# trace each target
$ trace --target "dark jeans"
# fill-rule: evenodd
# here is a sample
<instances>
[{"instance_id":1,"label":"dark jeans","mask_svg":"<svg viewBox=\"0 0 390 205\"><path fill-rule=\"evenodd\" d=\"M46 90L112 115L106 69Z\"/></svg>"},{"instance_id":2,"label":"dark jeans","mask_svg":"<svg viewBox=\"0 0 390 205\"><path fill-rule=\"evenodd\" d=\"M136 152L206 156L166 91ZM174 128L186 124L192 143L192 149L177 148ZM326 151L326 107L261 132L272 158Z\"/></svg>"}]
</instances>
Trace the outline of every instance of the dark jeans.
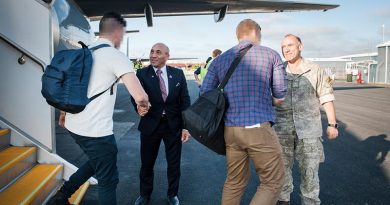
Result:
<instances>
[{"instance_id":1,"label":"dark jeans","mask_svg":"<svg viewBox=\"0 0 390 205\"><path fill-rule=\"evenodd\" d=\"M117 161L117 147L114 135L111 135L103 137L88 137L82 136L69 132L76 142L88 157L90 159L78 169L64 184L60 190L62 192L68 197L69 197L83 184L91 177L95 175L98 181L98 185L99 201L101 205L116 205L116 188L119 181L118 176L118 172L116 163Z\"/></svg>"},{"instance_id":2,"label":"dark jeans","mask_svg":"<svg viewBox=\"0 0 390 205\"><path fill-rule=\"evenodd\" d=\"M180 174L180 170L181 150L182 146L181 139L181 132L177 133L173 133L171 132L166 118L162 118L156 130L150 135L143 135L141 132L141 161L142 163L140 173L140 191L142 196L149 198L152 192L153 188L153 183L154 173L153 169L158 154L161 141L162 139L164 141L166 158L168 166L167 172L168 180L168 189L167 196L170 197L176 196L178 194Z\"/></svg>"}]
</instances>

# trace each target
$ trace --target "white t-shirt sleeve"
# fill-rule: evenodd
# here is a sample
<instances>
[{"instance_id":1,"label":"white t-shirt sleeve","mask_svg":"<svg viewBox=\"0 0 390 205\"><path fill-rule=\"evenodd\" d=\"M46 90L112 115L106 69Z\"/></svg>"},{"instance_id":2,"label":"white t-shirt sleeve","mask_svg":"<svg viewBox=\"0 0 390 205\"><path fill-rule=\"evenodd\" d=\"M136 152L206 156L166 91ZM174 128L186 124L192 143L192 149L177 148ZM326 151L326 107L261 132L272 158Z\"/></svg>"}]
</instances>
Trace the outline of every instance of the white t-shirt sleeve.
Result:
<instances>
[{"instance_id":1,"label":"white t-shirt sleeve","mask_svg":"<svg viewBox=\"0 0 390 205\"><path fill-rule=\"evenodd\" d=\"M117 50L114 51L118 53L117 54L112 56L116 56L109 60L112 61L113 70L116 77L119 78L123 75L130 72L135 72L134 69L133 63L131 62L129 58L128 58L121 52Z\"/></svg>"}]
</instances>

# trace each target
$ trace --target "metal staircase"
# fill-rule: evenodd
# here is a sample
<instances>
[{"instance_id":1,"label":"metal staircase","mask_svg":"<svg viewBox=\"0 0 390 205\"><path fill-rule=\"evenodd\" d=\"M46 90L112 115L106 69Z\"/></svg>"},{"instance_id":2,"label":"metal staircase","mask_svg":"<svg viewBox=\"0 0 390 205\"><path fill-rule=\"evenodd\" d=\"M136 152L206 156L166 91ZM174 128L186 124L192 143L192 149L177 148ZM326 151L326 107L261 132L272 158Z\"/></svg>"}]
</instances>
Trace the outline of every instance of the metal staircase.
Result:
<instances>
[{"instance_id":1,"label":"metal staircase","mask_svg":"<svg viewBox=\"0 0 390 205\"><path fill-rule=\"evenodd\" d=\"M41 164L37 162L37 147L16 147L10 145L10 137L11 131L8 129L0 129L0 201L2 205L12 205L21 204L25 205L30 204L45 204L48 199L54 194L63 182L63 164ZM68 201L72 204L79 204L85 194L90 182L86 182Z\"/></svg>"}]
</instances>

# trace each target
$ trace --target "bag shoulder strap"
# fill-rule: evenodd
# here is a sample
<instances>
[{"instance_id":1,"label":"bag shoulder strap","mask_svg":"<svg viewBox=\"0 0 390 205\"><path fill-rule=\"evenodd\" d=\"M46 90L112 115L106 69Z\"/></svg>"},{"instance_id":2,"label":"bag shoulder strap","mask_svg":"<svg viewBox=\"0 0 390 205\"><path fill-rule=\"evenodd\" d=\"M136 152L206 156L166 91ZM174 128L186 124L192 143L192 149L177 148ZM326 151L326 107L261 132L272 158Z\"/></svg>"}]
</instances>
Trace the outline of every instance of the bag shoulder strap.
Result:
<instances>
[{"instance_id":1,"label":"bag shoulder strap","mask_svg":"<svg viewBox=\"0 0 390 205\"><path fill-rule=\"evenodd\" d=\"M113 95L114 90L113 92L114 85L119 81L119 78L117 78L110 87L103 91L97 94L96 94L90 98L88 99L91 101L98 97L104 93L108 90L110 89L110 95Z\"/></svg>"},{"instance_id":2,"label":"bag shoulder strap","mask_svg":"<svg viewBox=\"0 0 390 205\"><path fill-rule=\"evenodd\" d=\"M101 48L106 47L110 47L110 45L108 44L102 44L95 46L91 48L89 48L92 52Z\"/></svg>"},{"instance_id":3,"label":"bag shoulder strap","mask_svg":"<svg viewBox=\"0 0 390 205\"><path fill-rule=\"evenodd\" d=\"M110 87L109 87L105 90L97 94L96 94L90 98L88 99L91 101L95 99L104 93L108 90L110 89L110 95L113 95L113 89L114 85L118 82L119 78L117 78ZM95 46L91 48L89 48L92 52L97 50L101 48L107 47L111 47L110 46L109 44L101 44L96 46Z\"/></svg>"},{"instance_id":4,"label":"bag shoulder strap","mask_svg":"<svg viewBox=\"0 0 390 205\"><path fill-rule=\"evenodd\" d=\"M100 44L91 48L89 48L92 52L98 49L105 47L110 47L110 45L108 44ZM78 43L83 47L81 48L86 49L89 47L81 41L78 41Z\"/></svg>"},{"instance_id":5,"label":"bag shoulder strap","mask_svg":"<svg viewBox=\"0 0 390 205\"><path fill-rule=\"evenodd\" d=\"M223 90L232 74L238 65L242 58L253 45L251 44L249 44L249 45L245 47L239 51L239 56L236 57L230 66L221 83L218 87L218 89Z\"/></svg>"}]
</instances>

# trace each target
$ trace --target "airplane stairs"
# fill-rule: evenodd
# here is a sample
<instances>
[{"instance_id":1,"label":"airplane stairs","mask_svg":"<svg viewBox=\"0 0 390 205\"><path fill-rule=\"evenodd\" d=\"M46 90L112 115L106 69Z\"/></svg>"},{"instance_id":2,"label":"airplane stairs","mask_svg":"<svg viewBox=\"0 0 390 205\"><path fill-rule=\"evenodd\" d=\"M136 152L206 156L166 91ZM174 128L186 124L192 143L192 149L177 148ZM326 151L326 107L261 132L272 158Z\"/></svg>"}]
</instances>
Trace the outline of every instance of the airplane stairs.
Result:
<instances>
[{"instance_id":1,"label":"airplane stairs","mask_svg":"<svg viewBox=\"0 0 390 205\"><path fill-rule=\"evenodd\" d=\"M25 205L30 204L45 204L50 197L54 194L63 182L63 164L41 164L37 162L37 147L16 147L10 145L10 129L0 129L0 205L12 205L21 204ZM87 182L79 188L79 190L68 200L72 204L79 204L89 186L89 182Z\"/></svg>"}]
</instances>

